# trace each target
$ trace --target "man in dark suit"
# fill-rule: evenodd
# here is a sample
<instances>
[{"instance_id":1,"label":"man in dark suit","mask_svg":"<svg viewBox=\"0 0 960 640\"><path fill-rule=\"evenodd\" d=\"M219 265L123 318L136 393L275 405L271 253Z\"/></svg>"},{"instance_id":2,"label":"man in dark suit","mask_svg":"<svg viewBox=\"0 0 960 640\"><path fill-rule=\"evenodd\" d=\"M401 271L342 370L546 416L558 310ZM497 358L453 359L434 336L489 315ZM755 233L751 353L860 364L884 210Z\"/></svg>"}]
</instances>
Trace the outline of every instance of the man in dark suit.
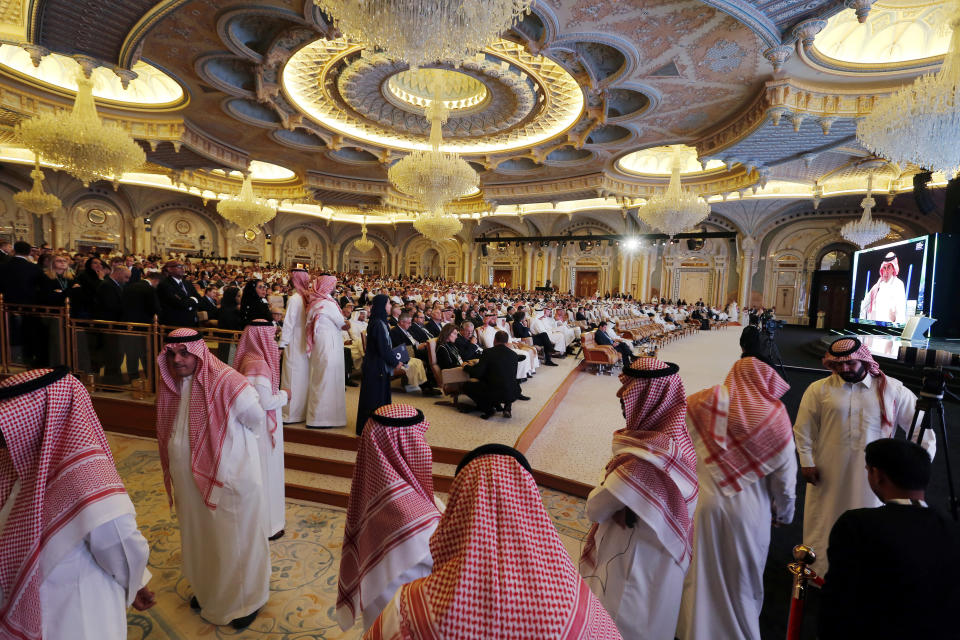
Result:
<instances>
[{"instance_id":1,"label":"man in dark suit","mask_svg":"<svg viewBox=\"0 0 960 640\"><path fill-rule=\"evenodd\" d=\"M424 325L425 330L433 337L438 337L442 329L442 313L440 309L435 309L430 313L430 318Z\"/></svg>"},{"instance_id":2,"label":"man in dark suit","mask_svg":"<svg viewBox=\"0 0 960 640\"><path fill-rule=\"evenodd\" d=\"M957 638L953 609L960 598L960 527L945 515L927 506L923 499L931 470L931 459L921 447L909 441L889 438L873 441L866 446L865 455L869 485L884 505L880 507L850 510L839 517L830 533L828 549L829 567L823 588L818 637L822 640L857 638L913 638L936 639Z\"/></svg>"},{"instance_id":3,"label":"man in dark suit","mask_svg":"<svg viewBox=\"0 0 960 640\"><path fill-rule=\"evenodd\" d=\"M633 353L629 346L621 340L615 340L607 333L608 325L608 321L601 321L595 333L595 341L597 345L605 346L611 346L620 353L623 359L623 367L628 366L634 358Z\"/></svg>"},{"instance_id":4,"label":"man in dark suit","mask_svg":"<svg viewBox=\"0 0 960 640\"><path fill-rule=\"evenodd\" d=\"M0 266L12 260L13 258L13 244L8 241L0 241Z\"/></svg>"},{"instance_id":5,"label":"man in dark suit","mask_svg":"<svg viewBox=\"0 0 960 640\"><path fill-rule=\"evenodd\" d=\"M401 345L405 345L413 349L413 356L422 362L427 379L426 383L420 386L424 396L440 395L440 390L436 388L436 382L429 361L428 342L430 338L421 328L413 327L412 318L409 312L403 311L397 321L397 325L390 330L390 337L394 348Z\"/></svg>"},{"instance_id":6,"label":"man in dark suit","mask_svg":"<svg viewBox=\"0 0 960 640\"><path fill-rule=\"evenodd\" d=\"M204 295L199 298L197 309L198 312L206 312L207 316L207 321L217 320L219 312L219 289L214 286L207 286L204 291Z\"/></svg>"},{"instance_id":7,"label":"man in dark suit","mask_svg":"<svg viewBox=\"0 0 960 640\"><path fill-rule=\"evenodd\" d=\"M483 349L477 343L477 339L475 335L475 328L472 322L467 321L460 324L459 334L456 339L455 344L461 356L464 361L479 359Z\"/></svg>"},{"instance_id":8,"label":"man in dark suit","mask_svg":"<svg viewBox=\"0 0 960 640\"><path fill-rule=\"evenodd\" d=\"M485 420L490 418L498 407L502 407L504 417L511 418L512 403L521 396L519 385L516 378L518 364L525 356L506 346L510 336L504 331L498 331L494 337L494 346L483 351L478 362L473 365L465 365L464 370L474 379L464 383L463 392L470 397L481 412L481 418Z\"/></svg>"},{"instance_id":9,"label":"man in dark suit","mask_svg":"<svg viewBox=\"0 0 960 640\"><path fill-rule=\"evenodd\" d=\"M122 300L122 292L130 277L130 270L119 262L114 264L110 274L100 282L95 292L94 319L117 322L121 320L123 307ZM101 352L99 360L104 366L104 383L116 385L123 384L120 370L123 354L121 347L121 336L113 334L103 333L99 342Z\"/></svg>"},{"instance_id":10,"label":"man in dark suit","mask_svg":"<svg viewBox=\"0 0 960 640\"><path fill-rule=\"evenodd\" d=\"M0 265L0 290L6 303L13 304L35 304L39 301L40 289L45 277L39 266L30 260L31 246L29 242L17 241L13 246L13 256ZM46 352L42 344L45 330L38 323L13 312L9 317L10 342L14 360L21 361L30 368L40 364Z\"/></svg>"},{"instance_id":11,"label":"man in dark suit","mask_svg":"<svg viewBox=\"0 0 960 640\"><path fill-rule=\"evenodd\" d=\"M155 316L160 316L160 307L157 289L161 276L159 272L154 271L145 273L141 280L129 283L123 290L121 297L121 321L148 324L152 324ZM146 337L134 336L124 336L125 349L127 360L127 369L132 378L139 376L141 369L145 377L149 364L147 357L148 346Z\"/></svg>"},{"instance_id":12,"label":"man in dark suit","mask_svg":"<svg viewBox=\"0 0 960 640\"><path fill-rule=\"evenodd\" d=\"M197 318L196 311L198 302L194 286L185 279L183 265L177 261L169 261L164 267L165 278L158 284L157 291L161 306L160 323L164 325L191 327L197 326Z\"/></svg>"},{"instance_id":13,"label":"man in dark suit","mask_svg":"<svg viewBox=\"0 0 960 640\"><path fill-rule=\"evenodd\" d=\"M14 244L14 256L9 260L0 266L0 291L3 295L5 302L13 304L36 304L40 285L44 276L39 266L30 260L31 247L30 243L19 241Z\"/></svg>"}]
</instances>

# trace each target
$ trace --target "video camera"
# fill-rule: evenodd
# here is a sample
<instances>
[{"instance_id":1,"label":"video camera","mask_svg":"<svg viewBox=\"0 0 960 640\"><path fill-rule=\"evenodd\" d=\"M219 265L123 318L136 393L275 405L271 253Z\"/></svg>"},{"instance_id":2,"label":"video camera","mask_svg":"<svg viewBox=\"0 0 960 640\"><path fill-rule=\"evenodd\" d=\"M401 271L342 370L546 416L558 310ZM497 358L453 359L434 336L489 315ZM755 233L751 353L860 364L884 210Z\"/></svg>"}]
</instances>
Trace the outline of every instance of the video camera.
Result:
<instances>
[{"instance_id":1,"label":"video camera","mask_svg":"<svg viewBox=\"0 0 960 640\"><path fill-rule=\"evenodd\" d=\"M956 354L943 350L939 350L905 346L901 346L898 353L898 361L909 366L917 367L922 369L921 377L922 383L921 393L928 394L935 397L944 397L947 383L955 377L943 368L960 368L960 354Z\"/></svg>"},{"instance_id":2,"label":"video camera","mask_svg":"<svg viewBox=\"0 0 960 640\"><path fill-rule=\"evenodd\" d=\"M762 322L762 328L765 333L771 336L775 334L777 330L782 329L786 325L786 321L769 318Z\"/></svg>"}]
</instances>

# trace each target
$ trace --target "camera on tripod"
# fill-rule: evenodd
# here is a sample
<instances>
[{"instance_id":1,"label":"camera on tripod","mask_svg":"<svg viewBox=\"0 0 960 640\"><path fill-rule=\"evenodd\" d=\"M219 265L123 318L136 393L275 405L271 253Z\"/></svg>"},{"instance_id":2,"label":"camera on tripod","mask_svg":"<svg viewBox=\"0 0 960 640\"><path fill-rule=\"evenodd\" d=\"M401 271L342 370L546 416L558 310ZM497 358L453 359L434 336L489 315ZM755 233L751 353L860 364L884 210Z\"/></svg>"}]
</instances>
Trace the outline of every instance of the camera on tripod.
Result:
<instances>
[{"instance_id":1,"label":"camera on tripod","mask_svg":"<svg viewBox=\"0 0 960 640\"><path fill-rule=\"evenodd\" d=\"M944 396L949 396L956 400L956 396L946 389L947 384L953 377L952 373L944 368L960 367L960 356L947 351L901 346L897 357L898 361L921 369L921 388L918 394L915 412L908 435L909 439L913 440L915 428L920 427L915 442L922 443L926 430L933 430L940 442L946 444L948 431L943 403ZM954 520L960 519L960 504L958 500L953 479L949 449L944 445L943 454L949 491L949 508Z\"/></svg>"},{"instance_id":2,"label":"camera on tripod","mask_svg":"<svg viewBox=\"0 0 960 640\"><path fill-rule=\"evenodd\" d=\"M777 330L781 329L786 325L786 321L782 320L768 319L763 322L763 331L772 337L776 332Z\"/></svg>"}]
</instances>

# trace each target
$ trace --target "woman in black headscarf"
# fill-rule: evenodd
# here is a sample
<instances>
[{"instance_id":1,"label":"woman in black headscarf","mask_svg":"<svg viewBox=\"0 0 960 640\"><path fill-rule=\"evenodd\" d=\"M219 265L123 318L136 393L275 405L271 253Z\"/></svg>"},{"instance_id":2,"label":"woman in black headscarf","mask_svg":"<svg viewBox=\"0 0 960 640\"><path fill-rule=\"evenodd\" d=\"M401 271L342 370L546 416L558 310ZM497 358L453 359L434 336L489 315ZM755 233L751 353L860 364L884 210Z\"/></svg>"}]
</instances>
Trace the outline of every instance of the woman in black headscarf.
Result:
<instances>
[{"instance_id":1,"label":"woman in black headscarf","mask_svg":"<svg viewBox=\"0 0 960 640\"><path fill-rule=\"evenodd\" d=\"M241 299L241 317L244 327L256 320L263 320L272 323L273 319L269 307L267 299L268 287L262 280L252 279L247 281L244 287Z\"/></svg>"},{"instance_id":2,"label":"woman in black headscarf","mask_svg":"<svg viewBox=\"0 0 960 640\"><path fill-rule=\"evenodd\" d=\"M357 435L361 435L369 416L380 407L391 404L390 384L392 375L399 365L393 354L387 319L391 310L391 304L388 296L380 294L373 298L369 320L366 332L366 349L362 364L356 428Z\"/></svg>"}]
</instances>

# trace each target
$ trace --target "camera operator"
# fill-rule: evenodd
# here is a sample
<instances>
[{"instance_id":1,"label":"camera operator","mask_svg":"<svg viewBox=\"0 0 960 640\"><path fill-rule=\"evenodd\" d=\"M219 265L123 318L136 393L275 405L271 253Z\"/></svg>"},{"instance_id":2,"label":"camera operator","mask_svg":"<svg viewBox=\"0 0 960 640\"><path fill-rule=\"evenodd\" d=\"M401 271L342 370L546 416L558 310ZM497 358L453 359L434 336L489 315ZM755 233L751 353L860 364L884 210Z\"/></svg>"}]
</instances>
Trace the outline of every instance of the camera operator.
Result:
<instances>
[{"instance_id":1,"label":"camera operator","mask_svg":"<svg viewBox=\"0 0 960 640\"><path fill-rule=\"evenodd\" d=\"M892 437L898 425L905 431L911 428L917 397L899 381L883 374L866 346L854 337L844 337L833 342L823 359L823 365L834 373L828 377L814 382L804 392L794 426L794 431L802 475L808 484L804 506L803 541L817 550L818 556L813 568L819 575L824 575L827 567L826 550L830 529L841 514L850 509L881 506L871 490L864 474L864 447L874 440ZM922 444L932 459L935 451L934 432L928 431Z\"/></svg>"}]
</instances>

